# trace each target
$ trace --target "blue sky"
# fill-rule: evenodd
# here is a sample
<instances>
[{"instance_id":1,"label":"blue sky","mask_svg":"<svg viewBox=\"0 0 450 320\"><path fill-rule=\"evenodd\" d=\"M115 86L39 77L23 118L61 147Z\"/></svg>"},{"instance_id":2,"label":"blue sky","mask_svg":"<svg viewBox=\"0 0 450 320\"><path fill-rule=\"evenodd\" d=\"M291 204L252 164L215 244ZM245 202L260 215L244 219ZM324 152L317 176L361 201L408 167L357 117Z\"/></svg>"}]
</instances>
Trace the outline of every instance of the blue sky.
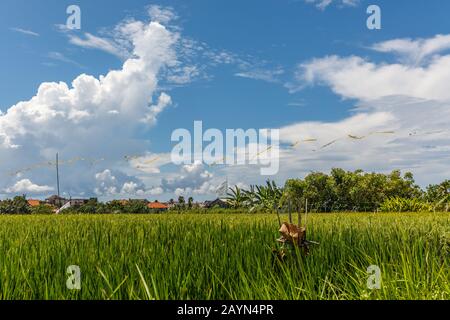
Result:
<instances>
[{"instance_id":1,"label":"blue sky","mask_svg":"<svg viewBox=\"0 0 450 320\"><path fill-rule=\"evenodd\" d=\"M32 166L48 160L53 151L61 152L64 158L84 157L105 158L94 167L78 164L66 166L64 188L71 195L97 195L101 197L171 197L193 194L199 198L211 198L215 187L228 178L231 184L246 186L266 180L251 168L209 168L199 165L194 168L181 168L164 161L148 171L137 170L124 162L121 154L137 154L165 158L173 146L169 138L176 128L191 129L195 120L201 120L207 128L281 128L283 143L296 143L295 132L318 140L318 145L302 151L282 150L280 174L272 178L280 182L289 177L300 177L312 170L328 170L333 167L387 171L397 169L413 171L422 185L449 178L448 157L448 134L443 133L448 114L446 90L426 90L428 82L411 89L409 70L413 76L425 71L432 84L446 78L442 67L431 68L439 57L444 67L448 38L435 38L446 35L450 29L447 13L450 9L449 1L353 1L333 0L327 7L320 7L321 1L288 0L284 1L141 1L45 1L3 0L0 4L0 37L3 49L0 53L0 109L4 113L0 136L5 138L0 154L5 159L0 168L7 177L0 185L0 197L23 192L39 197L53 192L53 178L48 168ZM68 120L77 129L58 132L49 120L36 121L39 111L32 112L37 130L30 123L28 110L49 107L51 112L60 110L63 99L54 105L47 99L21 107L15 114L9 109L20 101L30 101L44 82L65 82L70 87L73 80L83 73L98 78L112 70L120 70L130 56L118 56L118 50L133 50L133 42L123 45L124 33L118 35L116 26L138 21L148 24L158 18L149 13L149 8L158 8L159 12L170 13L172 19L158 22L168 30L176 58L169 59L154 73L157 80L148 91L154 105L162 93L169 95L171 102L155 115L156 121L141 125L137 117L122 118L123 130L111 125L102 131L86 124L89 116ZM353 141L345 141L319 154L315 150L343 131L349 134L369 135L375 129L396 130L396 136L371 138L370 142L358 145ZM61 28L67 19L66 8L72 4L80 6L82 14L82 30L68 31ZM382 30L368 30L366 9L369 4L378 4L382 12ZM407 118L425 111L436 115L425 128L420 118ZM107 51L98 42L111 44L116 52ZM90 134L95 137L89 147L82 143ZM100 128L110 118L98 118ZM381 80L384 75L390 79L384 88ZM416 142L405 139L418 135ZM95 107L88 102L85 111ZM364 75L367 83L358 80ZM96 40L88 43L90 35ZM392 40L404 41L397 45ZM377 158L385 152L385 158Z\"/></svg>"}]
</instances>

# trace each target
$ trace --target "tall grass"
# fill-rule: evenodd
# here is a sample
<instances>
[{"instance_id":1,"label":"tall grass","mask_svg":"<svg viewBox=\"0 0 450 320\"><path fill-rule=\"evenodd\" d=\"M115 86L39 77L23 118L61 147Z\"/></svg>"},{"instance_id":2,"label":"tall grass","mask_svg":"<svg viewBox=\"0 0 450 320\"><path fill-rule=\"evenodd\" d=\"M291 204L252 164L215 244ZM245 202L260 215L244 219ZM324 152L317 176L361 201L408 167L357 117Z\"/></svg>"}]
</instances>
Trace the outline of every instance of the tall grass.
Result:
<instances>
[{"instance_id":1,"label":"tall grass","mask_svg":"<svg viewBox=\"0 0 450 320\"><path fill-rule=\"evenodd\" d=\"M182 215L38 216L0 216L0 299L450 299L450 214L316 214L308 216L308 238L320 242L307 258L293 252L284 263L274 259L272 253L278 233L277 215ZM79 265L82 273L80 292L66 289L66 268L71 265ZM367 289L367 268L371 264L381 268L382 281L380 290Z\"/></svg>"}]
</instances>

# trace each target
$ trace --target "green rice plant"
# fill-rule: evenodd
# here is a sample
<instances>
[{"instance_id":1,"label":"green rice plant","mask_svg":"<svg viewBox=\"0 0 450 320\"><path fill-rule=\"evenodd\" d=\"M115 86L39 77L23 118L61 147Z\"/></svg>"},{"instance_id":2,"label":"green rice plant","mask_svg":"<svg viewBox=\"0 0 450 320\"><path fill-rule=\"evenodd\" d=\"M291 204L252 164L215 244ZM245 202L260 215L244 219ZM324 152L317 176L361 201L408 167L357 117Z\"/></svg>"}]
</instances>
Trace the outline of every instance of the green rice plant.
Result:
<instances>
[{"instance_id":1,"label":"green rice plant","mask_svg":"<svg viewBox=\"0 0 450 320\"><path fill-rule=\"evenodd\" d=\"M274 259L272 253L278 233L279 226L276 214L185 214L138 215L122 215L0 216L0 299L37 299L76 300L103 299L121 300L154 299L300 299L450 299L450 217L449 213L311 214L307 220L308 239L320 242L307 257L296 251L289 254L284 261ZM67 266L78 265L81 271L81 290L69 290L66 285L68 277ZM367 267L377 265L381 271L381 289L370 290L367 286ZM283 222L289 218L282 215Z\"/></svg>"}]
</instances>

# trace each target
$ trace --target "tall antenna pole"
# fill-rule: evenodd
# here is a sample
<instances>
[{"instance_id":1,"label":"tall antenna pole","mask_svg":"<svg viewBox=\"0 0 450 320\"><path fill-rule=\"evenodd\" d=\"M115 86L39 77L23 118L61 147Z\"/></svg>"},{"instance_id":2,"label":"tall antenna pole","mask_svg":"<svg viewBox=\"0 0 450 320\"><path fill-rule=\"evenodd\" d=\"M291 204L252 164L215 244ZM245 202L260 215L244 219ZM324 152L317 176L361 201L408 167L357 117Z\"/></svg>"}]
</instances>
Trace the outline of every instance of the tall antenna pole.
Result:
<instances>
[{"instance_id":1,"label":"tall antenna pole","mask_svg":"<svg viewBox=\"0 0 450 320\"><path fill-rule=\"evenodd\" d=\"M57 190L58 202L60 205L60 199L59 201L60 195L60 190L59 173L59 155L57 152L56 157L56 166L57 182Z\"/></svg>"},{"instance_id":2,"label":"tall antenna pole","mask_svg":"<svg viewBox=\"0 0 450 320\"><path fill-rule=\"evenodd\" d=\"M306 197L305 210L305 229L307 225L308 206L308 200Z\"/></svg>"}]
</instances>

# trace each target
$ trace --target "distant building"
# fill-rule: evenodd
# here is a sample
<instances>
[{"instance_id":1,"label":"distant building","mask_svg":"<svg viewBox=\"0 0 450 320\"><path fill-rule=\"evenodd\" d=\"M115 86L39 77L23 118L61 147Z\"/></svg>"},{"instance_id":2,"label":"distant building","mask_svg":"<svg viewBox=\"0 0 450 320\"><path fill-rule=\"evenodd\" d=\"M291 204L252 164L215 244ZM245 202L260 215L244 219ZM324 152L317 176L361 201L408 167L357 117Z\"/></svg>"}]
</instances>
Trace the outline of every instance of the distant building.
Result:
<instances>
[{"instance_id":1,"label":"distant building","mask_svg":"<svg viewBox=\"0 0 450 320\"><path fill-rule=\"evenodd\" d=\"M27 201L29 205L29 206L33 207L37 207L41 205L41 201L39 200L30 199L28 200Z\"/></svg>"},{"instance_id":2,"label":"distant building","mask_svg":"<svg viewBox=\"0 0 450 320\"><path fill-rule=\"evenodd\" d=\"M224 199L222 199L218 198L218 199L211 201L205 201L203 207L207 209L211 209L216 207L221 208L229 208L230 206L228 202Z\"/></svg>"},{"instance_id":3,"label":"distant building","mask_svg":"<svg viewBox=\"0 0 450 320\"><path fill-rule=\"evenodd\" d=\"M46 203L52 205L52 206L61 207L65 205L68 201L67 199L60 197L56 195L53 195L45 200Z\"/></svg>"},{"instance_id":4,"label":"distant building","mask_svg":"<svg viewBox=\"0 0 450 320\"><path fill-rule=\"evenodd\" d=\"M157 201L153 202L148 203L148 208L154 211L161 212L167 211L169 208L169 206L163 203L161 203Z\"/></svg>"},{"instance_id":5,"label":"distant building","mask_svg":"<svg viewBox=\"0 0 450 320\"><path fill-rule=\"evenodd\" d=\"M90 201L86 199L71 199L67 202L71 202L70 203L72 207L78 206L82 206L88 203Z\"/></svg>"},{"instance_id":6,"label":"distant building","mask_svg":"<svg viewBox=\"0 0 450 320\"><path fill-rule=\"evenodd\" d=\"M61 197L56 196L58 195L53 195L45 200L45 203L56 207L61 207L65 205L70 202L70 206L72 207L81 206L86 204L91 200L97 201L97 199L96 198L88 199L68 199Z\"/></svg>"}]
</instances>

